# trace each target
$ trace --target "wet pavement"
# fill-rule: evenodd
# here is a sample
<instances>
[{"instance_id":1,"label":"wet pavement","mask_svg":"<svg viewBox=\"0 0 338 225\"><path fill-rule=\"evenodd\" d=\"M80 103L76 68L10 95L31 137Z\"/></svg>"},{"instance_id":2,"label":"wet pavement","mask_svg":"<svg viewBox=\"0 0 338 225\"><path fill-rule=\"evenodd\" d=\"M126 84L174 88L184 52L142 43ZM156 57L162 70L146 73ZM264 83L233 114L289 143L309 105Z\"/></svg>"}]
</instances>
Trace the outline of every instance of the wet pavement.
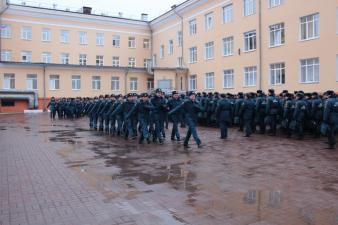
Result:
<instances>
[{"instance_id":1,"label":"wet pavement","mask_svg":"<svg viewBox=\"0 0 338 225\"><path fill-rule=\"evenodd\" d=\"M302 141L257 135L247 139L235 129L231 129L229 139L225 141L218 139L218 129L200 128L199 133L205 146L200 153L194 144L188 152L184 150L183 143L173 142L167 139L163 146L153 144L138 145L136 141L125 141L120 138L108 136L98 132L88 130L87 118L74 121L56 121L52 127L47 114L29 115L17 115L0 115L0 225L46 224L51 225L113 225L117 224L126 225L180 225L184 224L205 225L338 225L338 151L332 152L325 150L325 139L312 140L308 138Z\"/></svg>"}]
</instances>

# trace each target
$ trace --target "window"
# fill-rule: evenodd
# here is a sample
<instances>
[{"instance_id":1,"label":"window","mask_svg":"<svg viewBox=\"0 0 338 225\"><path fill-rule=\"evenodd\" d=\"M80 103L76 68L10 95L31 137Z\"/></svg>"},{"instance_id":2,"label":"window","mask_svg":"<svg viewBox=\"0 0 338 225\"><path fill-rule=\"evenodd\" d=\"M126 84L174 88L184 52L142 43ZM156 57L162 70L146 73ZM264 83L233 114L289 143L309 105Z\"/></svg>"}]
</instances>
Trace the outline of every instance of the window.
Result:
<instances>
[{"instance_id":1,"label":"window","mask_svg":"<svg viewBox=\"0 0 338 225\"><path fill-rule=\"evenodd\" d=\"M182 31L178 31L177 34L177 39L178 45L180 48L183 44L183 38Z\"/></svg>"},{"instance_id":2,"label":"window","mask_svg":"<svg viewBox=\"0 0 338 225\"><path fill-rule=\"evenodd\" d=\"M32 40L32 28L30 27L22 27L21 32L21 39L24 40Z\"/></svg>"},{"instance_id":3,"label":"window","mask_svg":"<svg viewBox=\"0 0 338 225\"><path fill-rule=\"evenodd\" d=\"M177 67L182 68L183 66L183 57L178 57L177 62Z\"/></svg>"},{"instance_id":4,"label":"window","mask_svg":"<svg viewBox=\"0 0 338 225\"><path fill-rule=\"evenodd\" d=\"M148 61L149 63L149 59L144 59L144 65L143 63L144 68L148 68L149 64Z\"/></svg>"},{"instance_id":5,"label":"window","mask_svg":"<svg viewBox=\"0 0 338 225\"><path fill-rule=\"evenodd\" d=\"M320 71L318 70L320 69L319 58L312 58L310 59L304 59L300 61L301 65L301 83L315 83L319 82Z\"/></svg>"},{"instance_id":6,"label":"window","mask_svg":"<svg viewBox=\"0 0 338 225\"><path fill-rule=\"evenodd\" d=\"M73 75L72 78L72 90L80 90L81 88L81 76L79 75Z\"/></svg>"},{"instance_id":7,"label":"window","mask_svg":"<svg viewBox=\"0 0 338 225\"><path fill-rule=\"evenodd\" d=\"M2 25L1 28L1 38L11 38L12 33L11 26L12 25Z\"/></svg>"},{"instance_id":8,"label":"window","mask_svg":"<svg viewBox=\"0 0 338 225\"><path fill-rule=\"evenodd\" d=\"M255 66L253 67L245 67L244 70L244 85L245 87L256 86L257 69L257 67Z\"/></svg>"},{"instance_id":9,"label":"window","mask_svg":"<svg viewBox=\"0 0 338 225\"><path fill-rule=\"evenodd\" d=\"M50 75L50 81L49 86L50 84L50 90L59 90L60 88L60 79L59 75Z\"/></svg>"},{"instance_id":10,"label":"window","mask_svg":"<svg viewBox=\"0 0 338 225\"><path fill-rule=\"evenodd\" d=\"M27 86L27 90L37 90L37 75L35 74L27 74L27 78L26 82Z\"/></svg>"},{"instance_id":11,"label":"window","mask_svg":"<svg viewBox=\"0 0 338 225\"><path fill-rule=\"evenodd\" d=\"M257 50L256 49L256 31L252 31L244 33L244 49L246 52L251 51Z\"/></svg>"},{"instance_id":12,"label":"window","mask_svg":"<svg viewBox=\"0 0 338 225\"><path fill-rule=\"evenodd\" d=\"M189 63L193 63L197 62L197 47L193 47L189 48Z\"/></svg>"},{"instance_id":13,"label":"window","mask_svg":"<svg viewBox=\"0 0 338 225\"><path fill-rule=\"evenodd\" d=\"M146 49L150 49L150 40L148 39L143 39L143 48Z\"/></svg>"},{"instance_id":14,"label":"window","mask_svg":"<svg viewBox=\"0 0 338 225\"><path fill-rule=\"evenodd\" d=\"M205 59L208 60L213 59L214 57L214 42L209 42L205 44Z\"/></svg>"},{"instance_id":15,"label":"window","mask_svg":"<svg viewBox=\"0 0 338 225\"><path fill-rule=\"evenodd\" d=\"M244 16L248 16L252 15L256 13L256 0L244 0Z\"/></svg>"},{"instance_id":16,"label":"window","mask_svg":"<svg viewBox=\"0 0 338 225\"><path fill-rule=\"evenodd\" d=\"M87 38L87 33L85 32L79 32L79 41L80 45L86 45L88 43Z\"/></svg>"},{"instance_id":17,"label":"window","mask_svg":"<svg viewBox=\"0 0 338 225\"><path fill-rule=\"evenodd\" d=\"M155 67L157 66L157 55L155 54L153 55L152 66Z\"/></svg>"},{"instance_id":18,"label":"window","mask_svg":"<svg viewBox=\"0 0 338 225\"><path fill-rule=\"evenodd\" d=\"M128 61L128 66L132 68L136 67L136 59L134 57L130 57Z\"/></svg>"},{"instance_id":19,"label":"window","mask_svg":"<svg viewBox=\"0 0 338 225\"><path fill-rule=\"evenodd\" d=\"M4 74L4 87L2 88L7 89L15 89L15 74Z\"/></svg>"},{"instance_id":20,"label":"window","mask_svg":"<svg viewBox=\"0 0 338 225\"><path fill-rule=\"evenodd\" d=\"M231 37L227 37L223 39L223 56L229 56L233 55L234 49L234 40L232 35Z\"/></svg>"},{"instance_id":21,"label":"window","mask_svg":"<svg viewBox=\"0 0 338 225\"><path fill-rule=\"evenodd\" d=\"M173 54L174 48L174 44L173 40L169 40L168 54L171 55Z\"/></svg>"},{"instance_id":22,"label":"window","mask_svg":"<svg viewBox=\"0 0 338 225\"><path fill-rule=\"evenodd\" d=\"M52 61L52 56L50 52L43 52L42 55L42 62L45 63L51 63Z\"/></svg>"},{"instance_id":23,"label":"window","mask_svg":"<svg viewBox=\"0 0 338 225\"><path fill-rule=\"evenodd\" d=\"M104 33L97 33L96 36L96 45L101 46L105 45L104 44Z\"/></svg>"},{"instance_id":24,"label":"window","mask_svg":"<svg viewBox=\"0 0 338 225\"><path fill-rule=\"evenodd\" d=\"M51 40L51 30L47 28L43 28L42 31L42 41L45 42L50 42Z\"/></svg>"},{"instance_id":25,"label":"window","mask_svg":"<svg viewBox=\"0 0 338 225\"><path fill-rule=\"evenodd\" d=\"M92 76L92 89L95 90L100 90L101 88L101 77L99 76Z\"/></svg>"},{"instance_id":26,"label":"window","mask_svg":"<svg viewBox=\"0 0 338 225\"><path fill-rule=\"evenodd\" d=\"M160 58L163 59L164 57L164 45L161 45L160 48Z\"/></svg>"},{"instance_id":27,"label":"window","mask_svg":"<svg viewBox=\"0 0 338 225\"><path fill-rule=\"evenodd\" d=\"M61 30L60 35L60 42L63 43L69 43L69 31L65 30Z\"/></svg>"},{"instance_id":28,"label":"window","mask_svg":"<svg viewBox=\"0 0 338 225\"><path fill-rule=\"evenodd\" d=\"M61 53L61 57L60 55L61 60L61 64L69 64L69 54L67 53Z\"/></svg>"},{"instance_id":29,"label":"window","mask_svg":"<svg viewBox=\"0 0 338 225\"><path fill-rule=\"evenodd\" d=\"M212 12L210 13L205 15L205 30L209 30L213 28L214 24L214 13Z\"/></svg>"},{"instance_id":30,"label":"window","mask_svg":"<svg viewBox=\"0 0 338 225\"><path fill-rule=\"evenodd\" d=\"M32 52L28 51L24 51L22 52L21 53L21 62L30 63L32 62Z\"/></svg>"},{"instance_id":31,"label":"window","mask_svg":"<svg viewBox=\"0 0 338 225\"><path fill-rule=\"evenodd\" d=\"M215 85L214 87L214 74L213 72L211 73L206 73L205 78L205 89L214 89Z\"/></svg>"},{"instance_id":32,"label":"window","mask_svg":"<svg viewBox=\"0 0 338 225\"><path fill-rule=\"evenodd\" d=\"M136 38L134 37L129 37L128 40L128 47L131 48L136 48Z\"/></svg>"},{"instance_id":33,"label":"window","mask_svg":"<svg viewBox=\"0 0 338 225\"><path fill-rule=\"evenodd\" d=\"M150 91L154 90L154 79L147 79L147 90Z\"/></svg>"},{"instance_id":34,"label":"window","mask_svg":"<svg viewBox=\"0 0 338 225\"><path fill-rule=\"evenodd\" d=\"M234 88L234 70L230 69L232 70L224 70L223 73L223 88Z\"/></svg>"},{"instance_id":35,"label":"window","mask_svg":"<svg viewBox=\"0 0 338 225\"><path fill-rule=\"evenodd\" d=\"M96 58L96 66L103 66L104 62L103 57L102 55L97 55Z\"/></svg>"},{"instance_id":36,"label":"window","mask_svg":"<svg viewBox=\"0 0 338 225\"><path fill-rule=\"evenodd\" d=\"M8 50L2 50L1 53L1 61L11 61L11 58L12 52Z\"/></svg>"},{"instance_id":37,"label":"window","mask_svg":"<svg viewBox=\"0 0 338 225\"><path fill-rule=\"evenodd\" d=\"M269 7L271 8L279 6L279 5L283 4L283 1L285 0L269 0Z\"/></svg>"},{"instance_id":38,"label":"window","mask_svg":"<svg viewBox=\"0 0 338 225\"><path fill-rule=\"evenodd\" d=\"M223 8L223 23L229 23L233 21L233 4L230 4L224 7Z\"/></svg>"},{"instance_id":39,"label":"window","mask_svg":"<svg viewBox=\"0 0 338 225\"><path fill-rule=\"evenodd\" d=\"M87 55L85 54L80 54L79 57L79 65L83 65L83 66L87 65Z\"/></svg>"},{"instance_id":40,"label":"window","mask_svg":"<svg viewBox=\"0 0 338 225\"><path fill-rule=\"evenodd\" d=\"M274 64L270 64L269 69L270 81L270 85L278 85L285 84L285 63L278 63Z\"/></svg>"},{"instance_id":41,"label":"window","mask_svg":"<svg viewBox=\"0 0 338 225\"><path fill-rule=\"evenodd\" d=\"M192 91L197 90L197 76L195 75L190 75L189 78L189 90Z\"/></svg>"},{"instance_id":42,"label":"window","mask_svg":"<svg viewBox=\"0 0 338 225\"><path fill-rule=\"evenodd\" d=\"M136 78L130 78L130 91L137 91L138 89L138 79Z\"/></svg>"},{"instance_id":43,"label":"window","mask_svg":"<svg viewBox=\"0 0 338 225\"><path fill-rule=\"evenodd\" d=\"M15 105L15 100L11 100L3 99L1 101L1 106L4 107L14 107Z\"/></svg>"},{"instance_id":44,"label":"window","mask_svg":"<svg viewBox=\"0 0 338 225\"><path fill-rule=\"evenodd\" d=\"M194 20L189 21L189 32L190 36L195 35L197 32L197 24L196 19L192 19Z\"/></svg>"},{"instance_id":45,"label":"window","mask_svg":"<svg viewBox=\"0 0 338 225\"><path fill-rule=\"evenodd\" d=\"M112 45L115 47L120 47L120 36L116 35L115 34L112 38Z\"/></svg>"},{"instance_id":46,"label":"window","mask_svg":"<svg viewBox=\"0 0 338 225\"><path fill-rule=\"evenodd\" d=\"M113 56L112 61L112 66L115 67L119 67L120 65L120 57L116 56Z\"/></svg>"},{"instance_id":47,"label":"window","mask_svg":"<svg viewBox=\"0 0 338 225\"><path fill-rule=\"evenodd\" d=\"M111 77L111 90L116 91L117 91L121 88L119 88L120 84L119 81L119 77Z\"/></svg>"},{"instance_id":48,"label":"window","mask_svg":"<svg viewBox=\"0 0 338 225\"><path fill-rule=\"evenodd\" d=\"M280 46L281 45L285 43L285 36L284 23L282 23L278 24L272 25L268 28L270 28L270 47Z\"/></svg>"},{"instance_id":49,"label":"window","mask_svg":"<svg viewBox=\"0 0 338 225\"><path fill-rule=\"evenodd\" d=\"M300 18L301 28L301 40L307 40L317 38L319 37L319 13L315 14L314 14L306 16Z\"/></svg>"}]
</instances>

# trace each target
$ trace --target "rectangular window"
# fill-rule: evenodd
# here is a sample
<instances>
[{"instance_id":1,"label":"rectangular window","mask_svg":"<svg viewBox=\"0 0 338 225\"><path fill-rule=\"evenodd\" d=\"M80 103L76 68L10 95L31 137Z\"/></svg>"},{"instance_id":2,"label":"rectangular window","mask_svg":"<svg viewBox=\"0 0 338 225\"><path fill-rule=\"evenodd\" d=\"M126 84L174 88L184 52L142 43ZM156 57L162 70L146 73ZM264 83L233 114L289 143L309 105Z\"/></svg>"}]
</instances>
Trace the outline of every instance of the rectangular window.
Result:
<instances>
[{"instance_id":1,"label":"rectangular window","mask_svg":"<svg viewBox=\"0 0 338 225\"><path fill-rule=\"evenodd\" d=\"M300 61L301 67L301 80L300 78L301 83L317 83L319 82L320 72L320 65L319 58L313 58L309 59L304 59Z\"/></svg>"},{"instance_id":2,"label":"rectangular window","mask_svg":"<svg viewBox=\"0 0 338 225\"><path fill-rule=\"evenodd\" d=\"M256 13L256 0L244 0L244 16L248 16L252 15Z\"/></svg>"},{"instance_id":3,"label":"rectangular window","mask_svg":"<svg viewBox=\"0 0 338 225\"><path fill-rule=\"evenodd\" d=\"M11 61L12 52L9 50L2 50L1 53L1 61Z\"/></svg>"},{"instance_id":4,"label":"rectangular window","mask_svg":"<svg viewBox=\"0 0 338 225\"><path fill-rule=\"evenodd\" d=\"M231 37L227 37L223 39L223 56L229 56L233 55L234 49L234 39L232 35Z\"/></svg>"},{"instance_id":5,"label":"rectangular window","mask_svg":"<svg viewBox=\"0 0 338 225\"><path fill-rule=\"evenodd\" d=\"M3 88L6 89L15 89L15 74L6 74L8 73L4 74L4 81L3 86L4 84Z\"/></svg>"},{"instance_id":6,"label":"rectangular window","mask_svg":"<svg viewBox=\"0 0 338 225\"><path fill-rule=\"evenodd\" d=\"M211 73L206 73L205 76L205 89L210 90L210 89L214 89L215 88L214 79L214 74L213 72Z\"/></svg>"},{"instance_id":7,"label":"rectangular window","mask_svg":"<svg viewBox=\"0 0 338 225\"><path fill-rule=\"evenodd\" d=\"M27 90L37 90L37 75L35 74L27 74L26 82L27 88Z\"/></svg>"},{"instance_id":8,"label":"rectangular window","mask_svg":"<svg viewBox=\"0 0 338 225\"><path fill-rule=\"evenodd\" d=\"M223 23L229 23L233 21L233 4L230 4L224 7L223 8Z\"/></svg>"},{"instance_id":9,"label":"rectangular window","mask_svg":"<svg viewBox=\"0 0 338 225\"><path fill-rule=\"evenodd\" d=\"M96 58L96 66L103 66L104 64L104 56L100 55L97 55Z\"/></svg>"},{"instance_id":10,"label":"rectangular window","mask_svg":"<svg viewBox=\"0 0 338 225\"><path fill-rule=\"evenodd\" d=\"M244 33L244 50L245 52L252 51L256 50L256 31L252 31Z\"/></svg>"},{"instance_id":11,"label":"rectangular window","mask_svg":"<svg viewBox=\"0 0 338 225\"><path fill-rule=\"evenodd\" d=\"M11 25L7 25L3 24L5 25L1 25L1 38L11 38L12 34L12 32Z\"/></svg>"},{"instance_id":12,"label":"rectangular window","mask_svg":"<svg viewBox=\"0 0 338 225\"><path fill-rule=\"evenodd\" d=\"M52 90L59 90L60 88L60 79L59 75L50 75L49 86L51 91Z\"/></svg>"},{"instance_id":13,"label":"rectangular window","mask_svg":"<svg viewBox=\"0 0 338 225\"><path fill-rule=\"evenodd\" d=\"M197 76L195 75L190 75L189 78L189 90L192 91L197 90Z\"/></svg>"},{"instance_id":14,"label":"rectangular window","mask_svg":"<svg viewBox=\"0 0 338 225\"><path fill-rule=\"evenodd\" d=\"M164 45L161 45L160 48L160 58L163 59L164 57Z\"/></svg>"},{"instance_id":15,"label":"rectangular window","mask_svg":"<svg viewBox=\"0 0 338 225\"><path fill-rule=\"evenodd\" d=\"M52 56L50 52L43 52L42 55L42 62L45 63L51 63L52 61Z\"/></svg>"},{"instance_id":16,"label":"rectangular window","mask_svg":"<svg viewBox=\"0 0 338 225\"><path fill-rule=\"evenodd\" d=\"M301 31L301 40L307 40L317 38L319 37L319 13L315 13L317 14L314 14L306 16L300 18Z\"/></svg>"},{"instance_id":17,"label":"rectangular window","mask_svg":"<svg viewBox=\"0 0 338 225\"><path fill-rule=\"evenodd\" d=\"M87 45L88 42L87 37L87 32L79 32L79 44L82 45Z\"/></svg>"},{"instance_id":18,"label":"rectangular window","mask_svg":"<svg viewBox=\"0 0 338 225\"><path fill-rule=\"evenodd\" d=\"M149 59L144 59L144 65L143 63L144 68L148 68L148 67L149 63L148 65Z\"/></svg>"},{"instance_id":19,"label":"rectangular window","mask_svg":"<svg viewBox=\"0 0 338 225\"><path fill-rule=\"evenodd\" d=\"M138 89L138 79L136 78L130 78L130 91L137 91Z\"/></svg>"},{"instance_id":20,"label":"rectangular window","mask_svg":"<svg viewBox=\"0 0 338 225\"><path fill-rule=\"evenodd\" d=\"M183 68L183 57L178 57L177 62L177 67L179 68Z\"/></svg>"},{"instance_id":21,"label":"rectangular window","mask_svg":"<svg viewBox=\"0 0 338 225\"><path fill-rule=\"evenodd\" d=\"M81 76L79 75L73 75L72 78L72 90L80 90L81 88Z\"/></svg>"},{"instance_id":22,"label":"rectangular window","mask_svg":"<svg viewBox=\"0 0 338 225\"><path fill-rule=\"evenodd\" d=\"M111 77L111 90L116 91L117 91L121 88L120 87L119 77Z\"/></svg>"},{"instance_id":23,"label":"rectangular window","mask_svg":"<svg viewBox=\"0 0 338 225\"><path fill-rule=\"evenodd\" d=\"M113 56L112 61L112 66L115 67L119 67L120 65L120 57L116 56Z\"/></svg>"},{"instance_id":24,"label":"rectangular window","mask_svg":"<svg viewBox=\"0 0 338 225\"><path fill-rule=\"evenodd\" d=\"M79 65L83 65L83 66L87 65L87 55L85 54L80 54L79 57Z\"/></svg>"},{"instance_id":25,"label":"rectangular window","mask_svg":"<svg viewBox=\"0 0 338 225\"><path fill-rule=\"evenodd\" d=\"M115 34L112 38L112 45L115 47L120 47L120 36L116 35Z\"/></svg>"},{"instance_id":26,"label":"rectangular window","mask_svg":"<svg viewBox=\"0 0 338 225\"><path fill-rule=\"evenodd\" d=\"M205 58L206 60L210 60L214 58L214 42L209 42L205 44Z\"/></svg>"},{"instance_id":27,"label":"rectangular window","mask_svg":"<svg viewBox=\"0 0 338 225\"><path fill-rule=\"evenodd\" d=\"M45 42L50 42L51 40L51 30L48 28L43 28L42 31L42 41Z\"/></svg>"},{"instance_id":28,"label":"rectangular window","mask_svg":"<svg viewBox=\"0 0 338 225\"><path fill-rule=\"evenodd\" d=\"M30 63L32 62L32 52L28 51L24 51L22 52L21 53L21 62Z\"/></svg>"},{"instance_id":29,"label":"rectangular window","mask_svg":"<svg viewBox=\"0 0 338 225\"><path fill-rule=\"evenodd\" d=\"M152 66L155 67L157 66L157 55L155 54L153 55Z\"/></svg>"},{"instance_id":30,"label":"rectangular window","mask_svg":"<svg viewBox=\"0 0 338 225\"><path fill-rule=\"evenodd\" d=\"M32 40L32 28L30 27L22 27L21 30L21 39L24 40Z\"/></svg>"},{"instance_id":31,"label":"rectangular window","mask_svg":"<svg viewBox=\"0 0 338 225\"><path fill-rule=\"evenodd\" d=\"M96 45L99 46L103 46L104 44L104 33L97 33L96 36Z\"/></svg>"},{"instance_id":32,"label":"rectangular window","mask_svg":"<svg viewBox=\"0 0 338 225\"><path fill-rule=\"evenodd\" d=\"M133 57L129 57L128 64L128 66L132 68L136 67L136 59Z\"/></svg>"},{"instance_id":33,"label":"rectangular window","mask_svg":"<svg viewBox=\"0 0 338 225\"><path fill-rule=\"evenodd\" d=\"M193 63L197 62L197 47L191 47L189 50L189 63Z\"/></svg>"},{"instance_id":34,"label":"rectangular window","mask_svg":"<svg viewBox=\"0 0 338 225\"><path fill-rule=\"evenodd\" d=\"M244 86L247 87L256 86L257 69L257 67L255 66L253 67L245 67L244 70Z\"/></svg>"},{"instance_id":35,"label":"rectangular window","mask_svg":"<svg viewBox=\"0 0 338 225\"><path fill-rule=\"evenodd\" d=\"M69 31L65 30L61 30L60 35L60 42L63 43L69 43Z\"/></svg>"},{"instance_id":36,"label":"rectangular window","mask_svg":"<svg viewBox=\"0 0 338 225\"><path fill-rule=\"evenodd\" d=\"M136 48L136 38L134 37L129 37L128 40L128 47L131 48Z\"/></svg>"},{"instance_id":37,"label":"rectangular window","mask_svg":"<svg viewBox=\"0 0 338 225\"><path fill-rule=\"evenodd\" d=\"M197 34L197 23L196 19L192 19L194 20L189 21L189 32L190 36Z\"/></svg>"},{"instance_id":38,"label":"rectangular window","mask_svg":"<svg viewBox=\"0 0 338 225\"><path fill-rule=\"evenodd\" d=\"M143 48L146 49L150 49L150 40L148 39L143 39Z\"/></svg>"},{"instance_id":39,"label":"rectangular window","mask_svg":"<svg viewBox=\"0 0 338 225\"><path fill-rule=\"evenodd\" d=\"M177 34L177 38L178 46L181 47L183 43L183 38L182 31L178 31Z\"/></svg>"},{"instance_id":40,"label":"rectangular window","mask_svg":"<svg viewBox=\"0 0 338 225\"><path fill-rule=\"evenodd\" d=\"M173 40L169 40L168 50L168 54L171 55L173 54L174 48L174 44Z\"/></svg>"},{"instance_id":41,"label":"rectangular window","mask_svg":"<svg viewBox=\"0 0 338 225\"><path fill-rule=\"evenodd\" d=\"M154 90L154 79L147 79L147 90L150 91Z\"/></svg>"},{"instance_id":42,"label":"rectangular window","mask_svg":"<svg viewBox=\"0 0 338 225\"><path fill-rule=\"evenodd\" d=\"M284 23L282 23L278 24L272 25L269 27L270 31L270 47L273 47L283 45L285 42L285 36Z\"/></svg>"},{"instance_id":43,"label":"rectangular window","mask_svg":"<svg viewBox=\"0 0 338 225\"><path fill-rule=\"evenodd\" d=\"M234 88L234 70L232 69L228 70L224 70L223 73L223 88Z\"/></svg>"},{"instance_id":44,"label":"rectangular window","mask_svg":"<svg viewBox=\"0 0 338 225\"><path fill-rule=\"evenodd\" d=\"M92 76L92 89L95 90L100 90L101 88L101 77L99 76Z\"/></svg>"},{"instance_id":45,"label":"rectangular window","mask_svg":"<svg viewBox=\"0 0 338 225\"><path fill-rule=\"evenodd\" d=\"M212 29L214 25L214 13L212 12L205 15L205 29L206 31Z\"/></svg>"},{"instance_id":46,"label":"rectangular window","mask_svg":"<svg viewBox=\"0 0 338 225\"><path fill-rule=\"evenodd\" d=\"M67 53L61 53L61 57L60 55L61 60L61 64L69 64L69 54Z\"/></svg>"},{"instance_id":47,"label":"rectangular window","mask_svg":"<svg viewBox=\"0 0 338 225\"><path fill-rule=\"evenodd\" d=\"M280 85L285 84L285 63L278 63L274 64L270 64L269 69L270 81L270 85Z\"/></svg>"},{"instance_id":48,"label":"rectangular window","mask_svg":"<svg viewBox=\"0 0 338 225\"><path fill-rule=\"evenodd\" d=\"M283 4L283 1L285 0L269 0L269 7L271 8L279 6L279 5Z\"/></svg>"}]
</instances>

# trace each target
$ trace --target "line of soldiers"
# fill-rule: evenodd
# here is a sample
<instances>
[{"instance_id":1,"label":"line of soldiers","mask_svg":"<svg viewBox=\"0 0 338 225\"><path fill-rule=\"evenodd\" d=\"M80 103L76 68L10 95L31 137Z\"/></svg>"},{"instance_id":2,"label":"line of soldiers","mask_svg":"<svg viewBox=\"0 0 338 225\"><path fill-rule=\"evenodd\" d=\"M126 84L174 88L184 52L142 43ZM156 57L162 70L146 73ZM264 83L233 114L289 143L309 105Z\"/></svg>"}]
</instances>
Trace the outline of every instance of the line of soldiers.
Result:
<instances>
[{"instance_id":1,"label":"line of soldiers","mask_svg":"<svg viewBox=\"0 0 338 225\"><path fill-rule=\"evenodd\" d=\"M57 99L53 96L50 101L47 106L47 107L50 111L50 119L54 121L56 117L56 114L59 119L70 119L79 118L83 116L84 116L83 112L85 105L89 102L89 98L83 98L79 97L75 98L65 98Z\"/></svg>"},{"instance_id":2,"label":"line of soldiers","mask_svg":"<svg viewBox=\"0 0 338 225\"><path fill-rule=\"evenodd\" d=\"M65 114L60 114L70 118L86 115L90 118L90 128L115 135L120 135L127 139L136 139L139 133L139 143L148 142L158 142L162 144L166 136L165 130L168 126L169 119L172 123L171 140L181 141L179 126L183 127L188 126L188 131L183 145L188 148L191 134L198 146L202 147L201 141L198 136L196 128L197 124L205 126L215 126L220 127L221 139L227 139L229 126L239 126L239 129L245 133L244 137L249 137L256 132L262 134L268 133L273 136L277 135L278 127L286 137L291 137L293 133L299 140L303 138L306 131L319 138L321 134L328 136L330 149L335 149L336 145L335 135L338 131L338 100L334 91L328 91L321 95L317 93L305 93L301 91L290 93L285 90L280 95L276 95L274 89L269 89L267 96L261 89L255 93L222 94L216 93L199 93L189 92L185 95L174 91L171 96L167 96L159 88L151 96L146 93L139 95L131 93L125 96L119 95L103 96L92 98L66 100Z\"/></svg>"}]
</instances>

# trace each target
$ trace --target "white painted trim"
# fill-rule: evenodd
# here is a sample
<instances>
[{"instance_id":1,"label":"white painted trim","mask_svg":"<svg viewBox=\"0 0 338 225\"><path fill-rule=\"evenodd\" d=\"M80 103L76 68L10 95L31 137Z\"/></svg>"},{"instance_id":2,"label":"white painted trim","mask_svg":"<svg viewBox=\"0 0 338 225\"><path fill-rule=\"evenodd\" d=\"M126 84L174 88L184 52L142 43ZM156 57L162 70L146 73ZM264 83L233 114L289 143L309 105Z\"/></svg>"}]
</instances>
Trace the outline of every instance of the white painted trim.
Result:
<instances>
[{"instance_id":1,"label":"white painted trim","mask_svg":"<svg viewBox=\"0 0 338 225\"><path fill-rule=\"evenodd\" d=\"M92 30L106 32L120 33L136 35L150 36L150 33L146 33L132 32L125 31L112 29L101 29L92 27L88 27L72 25L63 24L51 23L40 22L25 20L16 19L8 18L2 18L3 21L15 22L20 23L37 25L41 25L58 27L65 28L70 28L82 30Z\"/></svg>"}]
</instances>

